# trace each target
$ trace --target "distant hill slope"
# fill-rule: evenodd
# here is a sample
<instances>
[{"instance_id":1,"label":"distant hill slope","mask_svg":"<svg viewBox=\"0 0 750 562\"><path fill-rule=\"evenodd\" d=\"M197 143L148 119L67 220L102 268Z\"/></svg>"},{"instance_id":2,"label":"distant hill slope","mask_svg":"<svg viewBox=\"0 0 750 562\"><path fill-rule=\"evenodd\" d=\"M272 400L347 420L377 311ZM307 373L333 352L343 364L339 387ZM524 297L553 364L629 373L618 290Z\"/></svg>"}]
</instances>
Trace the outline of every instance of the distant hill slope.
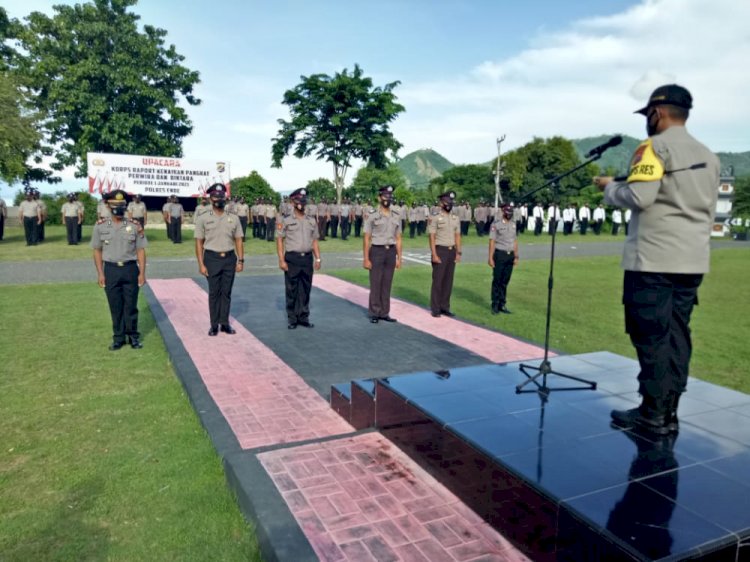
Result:
<instances>
[{"instance_id":1,"label":"distant hill slope","mask_svg":"<svg viewBox=\"0 0 750 562\"><path fill-rule=\"evenodd\" d=\"M623 134L623 142L618 146L607 150L597 163L603 169L612 166L619 174L627 171L630 159L635 149L641 140ZM716 154L720 159L722 172L733 166L735 176L750 175L750 151L738 153L720 152ZM603 135L572 140L581 159L591 149L608 141L613 135Z\"/></svg>"},{"instance_id":2,"label":"distant hill slope","mask_svg":"<svg viewBox=\"0 0 750 562\"><path fill-rule=\"evenodd\" d=\"M451 162L435 151L431 149L420 149L409 154L400 159L396 164L402 171L407 180L408 184L411 189L424 189L431 179L441 176L447 170L454 166Z\"/></svg>"}]
</instances>

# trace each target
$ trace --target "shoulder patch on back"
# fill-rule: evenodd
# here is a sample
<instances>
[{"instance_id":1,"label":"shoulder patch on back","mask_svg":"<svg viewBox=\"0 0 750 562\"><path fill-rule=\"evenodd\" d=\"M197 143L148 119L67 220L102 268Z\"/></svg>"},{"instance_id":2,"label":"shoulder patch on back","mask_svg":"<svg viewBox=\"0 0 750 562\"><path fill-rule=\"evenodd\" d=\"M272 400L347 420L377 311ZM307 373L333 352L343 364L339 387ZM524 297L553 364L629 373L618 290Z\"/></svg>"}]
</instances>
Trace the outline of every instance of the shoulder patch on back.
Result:
<instances>
[{"instance_id":1,"label":"shoulder patch on back","mask_svg":"<svg viewBox=\"0 0 750 562\"><path fill-rule=\"evenodd\" d=\"M654 151L651 139L648 139L639 145L631 159L629 175L627 179L627 183L636 182L647 182L660 180L664 175L664 168L662 162L656 155Z\"/></svg>"}]
</instances>

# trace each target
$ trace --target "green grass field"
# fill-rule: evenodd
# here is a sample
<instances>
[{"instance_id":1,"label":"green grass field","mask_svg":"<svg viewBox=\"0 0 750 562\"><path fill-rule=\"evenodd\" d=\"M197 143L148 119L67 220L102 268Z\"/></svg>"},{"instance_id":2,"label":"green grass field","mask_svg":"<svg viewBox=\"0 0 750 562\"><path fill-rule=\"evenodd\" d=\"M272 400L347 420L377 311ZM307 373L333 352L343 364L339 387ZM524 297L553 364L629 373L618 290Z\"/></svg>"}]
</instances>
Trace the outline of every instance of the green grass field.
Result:
<instances>
[{"instance_id":1,"label":"green grass field","mask_svg":"<svg viewBox=\"0 0 750 562\"><path fill-rule=\"evenodd\" d=\"M2 360L0 393L0 559L23 562L46 560L260 560L253 532L242 517L232 494L227 488L221 463L175 376L161 338L142 296L140 322L145 342L144 350L107 351L112 329L103 291L93 283L50 286L4 286L0 292L0 356Z\"/></svg>"},{"instance_id":2,"label":"green grass field","mask_svg":"<svg viewBox=\"0 0 750 562\"><path fill-rule=\"evenodd\" d=\"M64 227L57 225L47 225L46 230L45 242L37 246L26 247L22 229L18 227L6 227L5 238L0 244L0 261L64 260L91 259L91 250L88 244L90 240L92 227L84 225L83 232L83 240L79 246L68 246ZM162 229L147 229L146 233L149 243L147 253L149 257L194 257L193 230L183 229L183 244L174 244L167 239L166 231ZM362 252L362 239L351 236L347 241L329 238L321 242L321 250L327 253ZM245 252L251 255L276 254L276 244L265 241L255 240L250 237L246 243ZM585 243L624 240L624 236L613 237L610 233L599 236L574 234L565 238L566 242ZM410 239L407 234L403 239L404 249L429 249L429 243L426 236ZM470 234L462 239L465 245L487 245L487 237L477 237L475 231L470 230ZM547 235L536 237L527 233L520 237L521 242L532 242L540 244L549 244L551 237Z\"/></svg>"},{"instance_id":3,"label":"green grass field","mask_svg":"<svg viewBox=\"0 0 750 562\"><path fill-rule=\"evenodd\" d=\"M750 249L716 249L712 254L712 271L705 279L699 293L700 305L694 309L692 324L694 351L690 374L711 382L750 393L750 349L745 341L750 329L750 301L745 284L750 277ZM636 358L624 329L624 319L621 301L622 272L619 267L620 257L597 257L557 260L555 269L550 346L568 354L605 350ZM489 310L491 277L491 270L488 265L464 264L458 266L452 297L452 309L462 318L540 344L544 342L547 285L549 264L544 260L521 262L514 272L509 288L508 307L513 311L512 315L491 315ZM395 274L393 295L428 308L431 280L431 268L405 268ZM337 270L330 274L363 285L368 286L368 273L364 270Z\"/></svg>"}]
</instances>

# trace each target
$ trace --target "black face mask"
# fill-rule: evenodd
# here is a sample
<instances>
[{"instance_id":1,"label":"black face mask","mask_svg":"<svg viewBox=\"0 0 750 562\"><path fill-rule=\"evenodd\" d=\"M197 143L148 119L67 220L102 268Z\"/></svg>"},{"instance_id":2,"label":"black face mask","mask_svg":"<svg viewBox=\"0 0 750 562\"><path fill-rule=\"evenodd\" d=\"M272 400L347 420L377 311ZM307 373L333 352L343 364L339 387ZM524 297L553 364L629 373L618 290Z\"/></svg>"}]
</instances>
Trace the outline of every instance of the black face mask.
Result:
<instances>
[{"instance_id":1,"label":"black face mask","mask_svg":"<svg viewBox=\"0 0 750 562\"><path fill-rule=\"evenodd\" d=\"M446 212L450 212L451 211L453 207L453 203L449 202L444 202L442 203L442 207Z\"/></svg>"},{"instance_id":2,"label":"black face mask","mask_svg":"<svg viewBox=\"0 0 750 562\"><path fill-rule=\"evenodd\" d=\"M650 137L657 133L657 128L660 120L658 116L658 112L655 110L647 115L647 120L646 124L647 134ZM655 114L656 120L652 123L652 118Z\"/></svg>"},{"instance_id":3,"label":"black face mask","mask_svg":"<svg viewBox=\"0 0 750 562\"><path fill-rule=\"evenodd\" d=\"M111 207L111 213L112 215L117 217L121 217L125 216L126 208L124 205L119 205Z\"/></svg>"},{"instance_id":4,"label":"black face mask","mask_svg":"<svg viewBox=\"0 0 750 562\"><path fill-rule=\"evenodd\" d=\"M381 205L385 208L389 208L392 202L390 199L389 199L383 198L385 199L381 199Z\"/></svg>"},{"instance_id":5,"label":"black face mask","mask_svg":"<svg viewBox=\"0 0 750 562\"><path fill-rule=\"evenodd\" d=\"M295 203L295 207L298 211L303 212L304 212L306 206L306 202L301 202L301 201Z\"/></svg>"},{"instance_id":6,"label":"black face mask","mask_svg":"<svg viewBox=\"0 0 750 562\"><path fill-rule=\"evenodd\" d=\"M226 204L226 200L224 199L215 199L217 200L212 200L212 204L215 208L220 209L224 209L224 208Z\"/></svg>"}]
</instances>

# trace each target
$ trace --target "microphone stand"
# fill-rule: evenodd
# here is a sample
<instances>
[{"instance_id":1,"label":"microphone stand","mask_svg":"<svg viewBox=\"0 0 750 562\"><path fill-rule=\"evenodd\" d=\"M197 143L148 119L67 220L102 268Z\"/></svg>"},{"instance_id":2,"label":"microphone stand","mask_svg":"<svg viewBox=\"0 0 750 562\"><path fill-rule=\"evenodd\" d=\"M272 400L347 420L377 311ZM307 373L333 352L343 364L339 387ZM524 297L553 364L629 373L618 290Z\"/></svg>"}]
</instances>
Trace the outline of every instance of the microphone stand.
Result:
<instances>
[{"instance_id":1,"label":"microphone stand","mask_svg":"<svg viewBox=\"0 0 750 562\"><path fill-rule=\"evenodd\" d=\"M557 226L557 209L553 217L554 225L552 233L547 299L546 324L544 347L544 357L539 366L520 364L520 371L529 379L516 386L516 394L535 392L546 398L552 391L571 390L596 390L597 386L596 382L563 373L553 370L549 358L549 345L554 264ZM559 190L559 181L581 169L591 163L599 159L606 148L600 147L589 153L591 157L579 165L553 178L539 187L523 195L520 199L522 201L539 191L548 187L553 187L553 200L556 200ZM547 375L553 375L578 382L586 386L580 386L551 388L547 386ZM536 388L524 389L530 382L534 384ZM537 379L542 378L541 385Z\"/></svg>"}]
</instances>

